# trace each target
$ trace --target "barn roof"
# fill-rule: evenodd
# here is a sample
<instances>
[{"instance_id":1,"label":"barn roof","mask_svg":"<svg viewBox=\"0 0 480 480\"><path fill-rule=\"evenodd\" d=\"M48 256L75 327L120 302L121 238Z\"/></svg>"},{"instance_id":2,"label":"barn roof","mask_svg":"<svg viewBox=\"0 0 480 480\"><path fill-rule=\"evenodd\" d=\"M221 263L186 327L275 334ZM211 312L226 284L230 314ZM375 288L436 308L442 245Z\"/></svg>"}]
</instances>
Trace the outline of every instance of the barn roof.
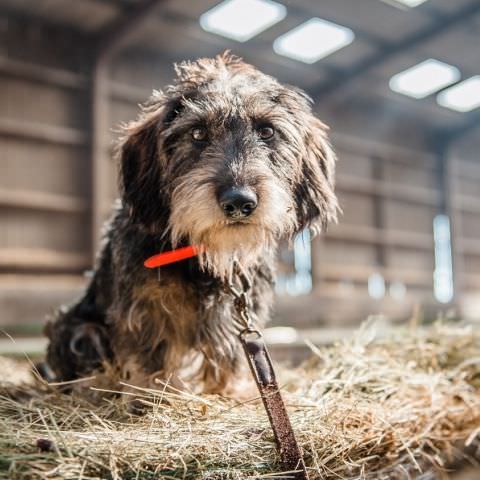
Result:
<instances>
[{"instance_id":1,"label":"barn roof","mask_svg":"<svg viewBox=\"0 0 480 480\"><path fill-rule=\"evenodd\" d=\"M345 117L345 121L366 130L383 130L393 124L406 132L413 131L420 132L427 141L438 142L459 139L471 133L480 122L479 110L464 113L457 112L438 105L434 95L419 100L391 91L388 80L394 75L430 57L457 67L463 80L480 73L480 2L476 0L429 0L414 8L401 9L391 4L396 0L282 0L287 9L287 17L243 44L202 30L199 23L200 15L217 4L218 0L167 0L159 3L154 12L136 31L128 46L131 50L146 50L167 62L213 55L227 48L282 80L303 87L317 102L317 107L327 120ZM0 0L0 13L23 20L33 19L42 23L68 29L89 40L91 45L114 25L130 17L145 0ZM307 64L278 55L272 49L273 40L313 17L319 17L351 29L355 34L355 40L348 46L313 64Z\"/></svg>"}]
</instances>

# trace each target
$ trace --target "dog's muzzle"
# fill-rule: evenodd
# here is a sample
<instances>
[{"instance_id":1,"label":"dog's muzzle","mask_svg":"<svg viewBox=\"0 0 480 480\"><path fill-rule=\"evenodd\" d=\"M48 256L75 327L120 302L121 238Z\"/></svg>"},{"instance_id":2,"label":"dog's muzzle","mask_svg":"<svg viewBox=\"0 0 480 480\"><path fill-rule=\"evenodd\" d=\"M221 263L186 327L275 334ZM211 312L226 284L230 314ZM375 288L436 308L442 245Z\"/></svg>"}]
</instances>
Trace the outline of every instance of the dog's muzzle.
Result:
<instances>
[{"instance_id":1,"label":"dog's muzzle","mask_svg":"<svg viewBox=\"0 0 480 480\"><path fill-rule=\"evenodd\" d=\"M226 217L233 219L241 219L250 216L256 208L258 203L257 195L250 189L242 187L232 187L220 194L218 201Z\"/></svg>"}]
</instances>

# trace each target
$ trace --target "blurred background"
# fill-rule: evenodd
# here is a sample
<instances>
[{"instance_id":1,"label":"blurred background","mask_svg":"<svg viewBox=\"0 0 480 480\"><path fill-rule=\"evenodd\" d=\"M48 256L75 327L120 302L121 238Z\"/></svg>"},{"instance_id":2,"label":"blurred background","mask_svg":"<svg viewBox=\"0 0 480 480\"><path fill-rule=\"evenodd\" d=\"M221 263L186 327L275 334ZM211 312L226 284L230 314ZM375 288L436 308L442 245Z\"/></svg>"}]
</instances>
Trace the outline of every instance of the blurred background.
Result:
<instances>
[{"instance_id":1,"label":"blurred background","mask_svg":"<svg viewBox=\"0 0 480 480\"><path fill-rule=\"evenodd\" d=\"M277 306L268 339L274 344L298 345L303 337L319 343L350 334L368 315L381 315L388 327L415 317L418 321L431 322L440 315L473 320L480 320L480 74L480 0L213 0L0 0L0 329L14 336L16 343L5 337L0 340L0 353L41 351L44 346L40 337L45 318L59 304L72 301L81 292L99 240L100 228L116 195L116 166L111 154L118 124L136 117L139 106L153 91L168 84L173 76L172 62L214 55L228 49L282 81L304 88L314 100L316 113L332 128L332 142L339 156L337 191L343 211L339 224L311 243L307 235L297 239L292 249L284 246L280 254Z\"/></svg>"}]
</instances>

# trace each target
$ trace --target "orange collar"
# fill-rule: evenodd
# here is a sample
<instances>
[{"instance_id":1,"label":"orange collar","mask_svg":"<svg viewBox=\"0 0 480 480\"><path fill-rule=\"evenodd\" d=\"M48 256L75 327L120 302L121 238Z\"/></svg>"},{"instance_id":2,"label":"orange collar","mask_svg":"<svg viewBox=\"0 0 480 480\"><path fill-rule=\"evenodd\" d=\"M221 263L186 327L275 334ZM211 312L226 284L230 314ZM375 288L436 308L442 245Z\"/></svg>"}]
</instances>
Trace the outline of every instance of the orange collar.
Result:
<instances>
[{"instance_id":1,"label":"orange collar","mask_svg":"<svg viewBox=\"0 0 480 480\"><path fill-rule=\"evenodd\" d=\"M203 247L192 246L188 246L169 251L160 253L150 257L144 262L144 266L148 268L154 268L159 267L173 263L196 256L203 251Z\"/></svg>"}]
</instances>

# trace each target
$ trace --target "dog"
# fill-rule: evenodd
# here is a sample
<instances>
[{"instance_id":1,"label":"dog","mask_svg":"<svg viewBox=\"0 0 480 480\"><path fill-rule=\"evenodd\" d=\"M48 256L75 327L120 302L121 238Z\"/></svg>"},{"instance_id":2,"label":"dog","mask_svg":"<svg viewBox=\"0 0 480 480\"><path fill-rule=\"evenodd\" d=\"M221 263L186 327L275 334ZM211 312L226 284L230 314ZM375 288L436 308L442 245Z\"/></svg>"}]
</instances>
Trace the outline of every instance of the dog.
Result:
<instances>
[{"instance_id":1,"label":"dog","mask_svg":"<svg viewBox=\"0 0 480 480\"><path fill-rule=\"evenodd\" d=\"M82 298L71 306L60 309L45 328L49 341L47 361L57 381L69 381L100 371L108 364L116 369L124 382L143 387L155 387L159 380L198 392L236 396L246 371L237 328L232 320L235 305L223 286L236 260L252 279L252 314L259 329L267 322L273 298L275 251L280 239L290 239L307 227L316 234L336 219L338 207L334 186L336 158L327 137L328 129L312 112L310 99L303 91L281 83L228 52L212 58L176 64L176 81L163 91L154 91L137 120L125 125L118 147L121 198L105 228L101 250L90 282ZM153 270L144 267L143 261L152 255L188 245L202 245L202 252L196 257Z\"/></svg>"}]
</instances>

